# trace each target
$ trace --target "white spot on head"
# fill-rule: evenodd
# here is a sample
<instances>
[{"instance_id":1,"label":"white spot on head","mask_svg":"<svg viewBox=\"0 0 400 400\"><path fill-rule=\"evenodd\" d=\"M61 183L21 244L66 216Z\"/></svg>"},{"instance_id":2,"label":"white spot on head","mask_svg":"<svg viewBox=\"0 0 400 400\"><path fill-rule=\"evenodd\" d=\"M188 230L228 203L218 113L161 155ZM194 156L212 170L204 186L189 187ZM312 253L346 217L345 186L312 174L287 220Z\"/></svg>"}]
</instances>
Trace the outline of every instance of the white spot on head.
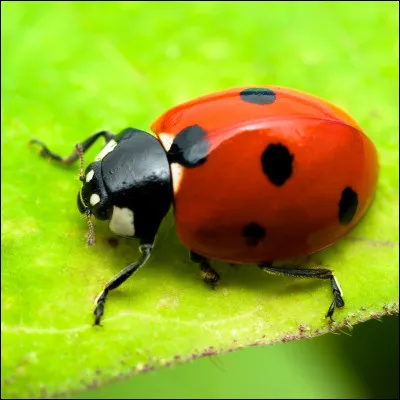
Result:
<instances>
[{"instance_id":1,"label":"white spot on head","mask_svg":"<svg viewBox=\"0 0 400 400\"><path fill-rule=\"evenodd\" d=\"M100 202L100 198L98 194L95 193L91 195L90 199L90 203L93 207L94 206L98 203Z\"/></svg>"},{"instance_id":2,"label":"white spot on head","mask_svg":"<svg viewBox=\"0 0 400 400\"><path fill-rule=\"evenodd\" d=\"M134 236L135 232L134 223L134 216L133 211L127 208L121 208L114 206L112 216L109 225L110 230L117 234L121 236Z\"/></svg>"},{"instance_id":3,"label":"white spot on head","mask_svg":"<svg viewBox=\"0 0 400 400\"><path fill-rule=\"evenodd\" d=\"M172 163L170 166L171 170L173 189L173 190L175 194L178 192L183 176L184 169L181 165L176 163Z\"/></svg>"},{"instance_id":4,"label":"white spot on head","mask_svg":"<svg viewBox=\"0 0 400 400\"><path fill-rule=\"evenodd\" d=\"M166 133L160 133L158 135L162 144L164 148L167 152L169 151L173 143L174 137L172 134Z\"/></svg>"},{"instance_id":5,"label":"white spot on head","mask_svg":"<svg viewBox=\"0 0 400 400\"><path fill-rule=\"evenodd\" d=\"M92 179L94 175L94 170L90 170L86 176L86 182L90 182Z\"/></svg>"},{"instance_id":6,"label":"white spot on head","mask_svg":"<svg viewBox=\"0 0 400 400\"><path fill-rule=\"evenodd\" d=\"M113 149L117 146L117 142L114 140L110 140L100 152L95 158L95 161L99 161L103 159L106 155L113 151Z\"/></svg>"}]
</instances>

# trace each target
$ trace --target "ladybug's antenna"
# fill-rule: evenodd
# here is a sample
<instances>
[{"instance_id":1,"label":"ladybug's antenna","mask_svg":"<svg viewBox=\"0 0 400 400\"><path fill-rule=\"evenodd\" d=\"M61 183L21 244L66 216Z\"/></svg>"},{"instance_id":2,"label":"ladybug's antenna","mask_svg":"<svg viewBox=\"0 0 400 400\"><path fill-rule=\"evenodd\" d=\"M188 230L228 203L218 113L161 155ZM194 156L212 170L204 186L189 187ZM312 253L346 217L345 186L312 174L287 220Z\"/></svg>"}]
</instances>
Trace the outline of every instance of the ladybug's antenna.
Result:
<instances>
[{"instance_id":1,"label":"ladybug's antenna","mask_svg":"<svg viewBox=\"0 0 400 400\"><path fill-rule=\"evenodd\" d=\"M90 246L94 245L95 241L95 236L94 227L93 223L91 219L91 212L88 208L85 213L86 214L89 228L88 236L87 245Z\"/></svg>"},{"instance_id":2,"label":"ladybug's antenna","mask_svg":"<svg viewBox=\"0 0 400 400\"><path fill-rule=\"evenodd\" d=\"M79 143L77 144L76 144L75 148L80 160L80 165L79 180L83 182L85 178L84 173L84 163L83 148L81 144Z\"/></svg>"},{"instance_id":3,"label":"ladybug's antenna","mask_svg":"<svg viewBox=\"0 0 400 400\"><path fill-rule=\"evenodd\" d=\"M88 236L87 245L90 246L94 245L95 241L95 236L94 227L93 223L91 219L92 212L88 207L85 212L87 219L89 229ZM84 171L84 163L83 148L82 144L78 143L75 147L75 150L79 157L80 161L80 165L79 178L81 182L84 182L85 178Z\"/></svg>"}]
</instances>

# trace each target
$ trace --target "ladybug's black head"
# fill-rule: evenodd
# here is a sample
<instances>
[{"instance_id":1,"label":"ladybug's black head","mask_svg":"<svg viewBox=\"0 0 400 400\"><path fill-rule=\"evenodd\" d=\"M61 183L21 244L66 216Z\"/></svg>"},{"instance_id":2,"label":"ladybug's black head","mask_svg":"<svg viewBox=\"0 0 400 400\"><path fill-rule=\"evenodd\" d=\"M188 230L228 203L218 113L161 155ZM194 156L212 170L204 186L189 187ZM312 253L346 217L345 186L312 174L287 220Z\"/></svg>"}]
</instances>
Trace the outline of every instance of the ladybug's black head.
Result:
<instances>
[{"instance_id":1,"label":"ladybug's black head","mask_svg":"<svg viewBox=\"0 0 400 400\"><path fill-rule=\"evenodd\" d=\"M87 167L82 182L83 184L78 194L77 202L79 211L82 213L87 213L88 211L95 216L96 219L102 220L106 220L110 218L112 211L112 206L102 178L101 165L101 161L95 161Z\"/></svg>"},{"instance_id":2,"label":"ladybug's black head","mask_svg":"<svg viewBox=\"0 0 400 400\"><path fill-rule=\"evenodd\" d=\"M115 233L122 236L137 238L143 243L153 243L154 239L162 220L169 210L172 200L172 195L170 169L166 154L160 142L153 136L145 132L130 128L123 131L107 144L100 154L96 157L96 161L89 165L86 169L82 187L78 195L78 208L81 213L93 214L99 220L110 220L109 227Z\"/></svg>"}]
</instances>

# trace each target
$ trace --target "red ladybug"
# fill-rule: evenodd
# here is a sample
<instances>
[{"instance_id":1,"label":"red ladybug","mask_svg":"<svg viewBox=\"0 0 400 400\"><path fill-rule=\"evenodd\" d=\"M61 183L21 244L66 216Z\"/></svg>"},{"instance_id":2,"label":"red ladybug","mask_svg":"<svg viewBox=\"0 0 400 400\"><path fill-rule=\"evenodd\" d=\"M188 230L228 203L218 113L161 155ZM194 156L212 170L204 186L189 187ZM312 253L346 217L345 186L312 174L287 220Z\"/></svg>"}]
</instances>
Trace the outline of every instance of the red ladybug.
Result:
<instances>
[{"instance_id":1,"label":"red ladybug","mask_svg":"<svg viewBox=\"0 0 400 400\"><path fill-rule=\"evenodd\" d=\"M314 253L330 245L348 233L361 219L373 200L378 174L377 150L357 123L342 110L322 99L291 89L270 86L266 87L237 88L210 94L174 107L157 119L150 127L158 139L145 132L130 128L117 135L102 131L81 142L69 157L63 158L51 152L40 141L42 155L67 164L72 163L100 137L104 137L107 143L104 149L81 177L83 185L78 195L78 209L87 215L91 227L90 216L110 221L110 229L119 235L140 239L141 259L127 267L107 284L96 301L95 323L99 324L108 292L121 284L149 258L156 233L163 218L173 202L177 233L183 245L190 250L191 259L200 265L205 281L213 286L220 278L210 265L210 259L239 264L254 263L267 272L300 277L312 277L330 280L334 298L326 317L332 317L335 308L344 306L341 289L331 270L318 269L271 267L273 261ZM94 240L92 227L89 242Z\"/></svg>"}]
</instances>

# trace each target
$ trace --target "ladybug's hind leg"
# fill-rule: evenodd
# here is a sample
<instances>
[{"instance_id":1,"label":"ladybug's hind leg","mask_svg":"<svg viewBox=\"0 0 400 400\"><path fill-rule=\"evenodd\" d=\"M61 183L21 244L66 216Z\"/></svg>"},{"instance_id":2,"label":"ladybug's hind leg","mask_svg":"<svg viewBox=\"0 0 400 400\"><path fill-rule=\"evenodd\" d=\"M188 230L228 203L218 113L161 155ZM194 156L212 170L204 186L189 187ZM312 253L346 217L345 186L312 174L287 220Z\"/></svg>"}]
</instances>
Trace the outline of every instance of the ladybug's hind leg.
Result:
<instances>
[{"instance_id":1,"label":"ladybug's hind leg","mask_svg":"<svg viewBox=\"0 0 400 400\"><path fill-rule=\"evenodd\" d=\"M212 268L209 260L202 256L192 251L190 251L190 259L195 263L199 264L201 272L202 277L205 283L212 287L214 289L217 283L219 282L220 278L219 274Z\"/></svg>"},{"instance_id":2,"label":"ladybug's hind leg","mask_svg":"<svg viewBox=\"0 0 400 400\"><path fill-rule=\"evenodd\" d=\"M332 318L335 308L344 307L343 293L337 280L330 269L317 269L295 268L273 267L269 264L258 265L262 270L269 273L295 277L329 279L331 283L332 291L334 298L325 317L329 317L333 322Z\"/></svg>"}]
</instances>

